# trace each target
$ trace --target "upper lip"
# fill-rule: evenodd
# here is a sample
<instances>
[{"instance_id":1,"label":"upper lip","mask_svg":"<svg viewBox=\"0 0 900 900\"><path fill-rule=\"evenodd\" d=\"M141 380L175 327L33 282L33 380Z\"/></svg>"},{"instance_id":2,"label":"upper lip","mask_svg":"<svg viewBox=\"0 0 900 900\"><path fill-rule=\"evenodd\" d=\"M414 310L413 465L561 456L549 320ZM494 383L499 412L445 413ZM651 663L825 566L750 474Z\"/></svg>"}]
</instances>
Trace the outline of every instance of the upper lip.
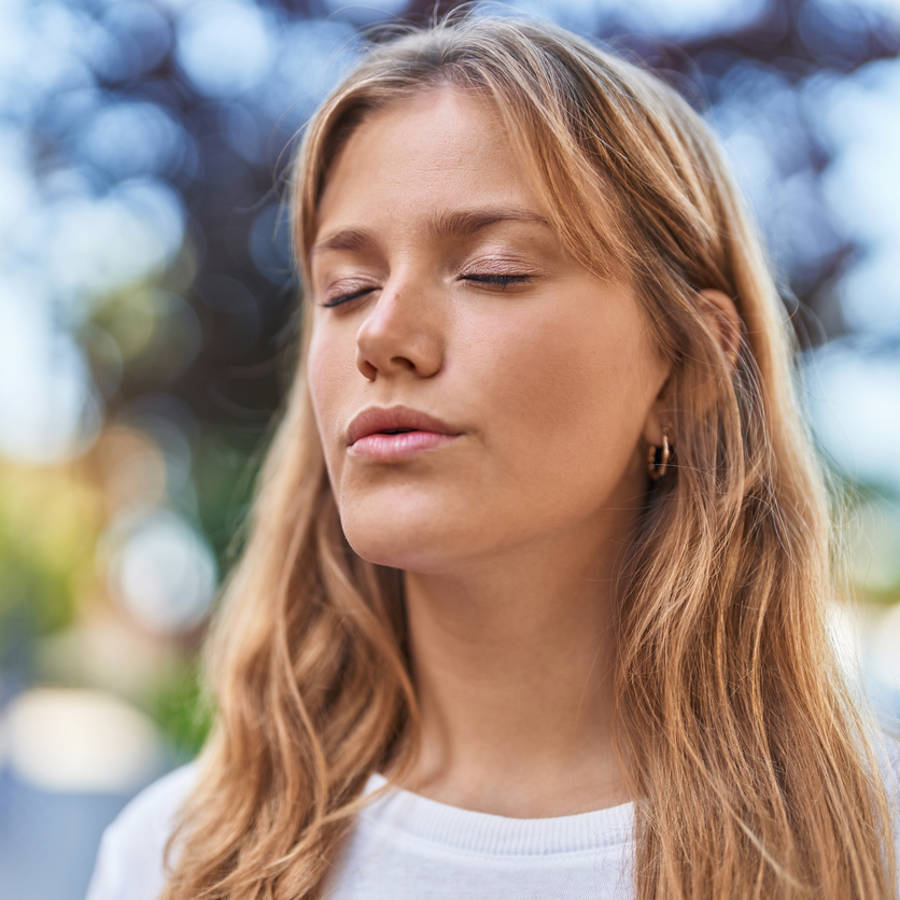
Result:
<instances>
[{"instance_id":1,"label":"upper lip","mask_svg":"<svg viewBox=\"0 0 900 900\"><path fill-rule=\"evenodd\" d=\"M387 408L371 407L360 412L350 423L347 430L347 444L351 445L357 440L368 435L391 429L404 428L457 436L461 432L440 419L418 410L400 405Z\"/></svg>"}]
</instances>

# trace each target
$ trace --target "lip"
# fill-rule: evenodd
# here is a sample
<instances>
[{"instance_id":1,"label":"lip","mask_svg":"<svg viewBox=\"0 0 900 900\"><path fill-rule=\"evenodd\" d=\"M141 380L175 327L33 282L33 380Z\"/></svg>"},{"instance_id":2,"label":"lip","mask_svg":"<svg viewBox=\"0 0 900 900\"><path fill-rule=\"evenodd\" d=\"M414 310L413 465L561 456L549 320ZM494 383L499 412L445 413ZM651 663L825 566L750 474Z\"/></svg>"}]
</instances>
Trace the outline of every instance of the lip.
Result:
<instances>
[{"instance_id":1,"label":"lip","mask_svg":"<svg viewBox=\"0 0 900 900\"><path fill-rule=\"evenodd\" d=\"M400 428L446 435L457 435L462 432L436 417L415 409L400 405L386 408L378 407L367 408L354 417L347 428L347 445L351 445L361 438L384 431Z\"/></svg>"},{"instance_id":2,"label":"lip","mask_svg":"<svg viewBox=\"0 0 900 900\"><path fill-rule=\"evenodd\" d=\"M405 459L423 451L437 448L458 439L459 435L451 435L422 431L413 431L396 434L387 434L375 433L360 438L348 448L348 454L355 457L364 457L371 460L385 462Z\"/></svg>"}]
</instances>

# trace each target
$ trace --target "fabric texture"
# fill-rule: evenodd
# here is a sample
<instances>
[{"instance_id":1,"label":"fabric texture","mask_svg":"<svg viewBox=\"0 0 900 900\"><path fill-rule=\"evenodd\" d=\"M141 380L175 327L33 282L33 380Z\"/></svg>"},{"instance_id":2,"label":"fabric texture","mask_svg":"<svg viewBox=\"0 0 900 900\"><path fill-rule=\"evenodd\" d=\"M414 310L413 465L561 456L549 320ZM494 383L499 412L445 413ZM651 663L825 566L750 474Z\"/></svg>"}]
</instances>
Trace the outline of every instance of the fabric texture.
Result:
<instances>
[{"instance_id":1,"label":"fabric texture","mask_svg":"<svg viewBox=\"0 0 900 900\"><path fill-rule=\"evenodd\" d=\"M591 898L602 900L628 900L632 898L633 804L554 818L520 819L482 813L450 806L394 787L362 810L325 886L325 900L433 900L464 897L473 900L502 897L536 900ZM173 826L175 813L193 785L197 769L196 761L172 771L138 794L104 831L86 900L156 900L164 885L162 850ZM879 752L895 815L895 844L900 859L900 742L890 740ZM382 774L372 774L365 787L366 795L387 784Z\"/></svg>"}]
</instances>

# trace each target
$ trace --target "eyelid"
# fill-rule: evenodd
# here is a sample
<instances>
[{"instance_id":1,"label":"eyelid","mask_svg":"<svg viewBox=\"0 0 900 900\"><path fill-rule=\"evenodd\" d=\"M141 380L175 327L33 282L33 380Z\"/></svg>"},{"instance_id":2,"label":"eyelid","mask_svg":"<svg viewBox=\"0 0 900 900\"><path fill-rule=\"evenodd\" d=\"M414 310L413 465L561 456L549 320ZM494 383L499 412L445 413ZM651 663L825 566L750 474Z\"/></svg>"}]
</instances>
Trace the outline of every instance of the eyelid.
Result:
<instances>
[{"instance_id":1,"label":"eyelid","mask_svg":"<svg viewBox=\"0 0 900 900\"><path fill-rule=\"evenodd\" d=\"M517 282L522 283L533 280L541 274L534 264L514 255L502 253L488 255L471 258L462 266L458 278L462 280L481 281L488 284L493 280L509 283Z\"/></svg>"},{"instance_id":2,"label":"eyelid","mask_svg":"<svg viewBox=\"0 0 900 900\"><path fill-rule=\"evenodd\" d=\"M519 274L536 275L540 273L533 263L515 254L501 253L470 258L463 266L464 273Z\"/></svg>"},{"instance_id":3,"label":"eyelid","mask_svg":"<svg viewBox=\"0 0 900 900\"><path fill-rule=\"evenodd\" d=\"M343 291L319 303L320 307L331 308L342 305L377 289L375 286L369 285Z\"/></svg>"}]
</instances>

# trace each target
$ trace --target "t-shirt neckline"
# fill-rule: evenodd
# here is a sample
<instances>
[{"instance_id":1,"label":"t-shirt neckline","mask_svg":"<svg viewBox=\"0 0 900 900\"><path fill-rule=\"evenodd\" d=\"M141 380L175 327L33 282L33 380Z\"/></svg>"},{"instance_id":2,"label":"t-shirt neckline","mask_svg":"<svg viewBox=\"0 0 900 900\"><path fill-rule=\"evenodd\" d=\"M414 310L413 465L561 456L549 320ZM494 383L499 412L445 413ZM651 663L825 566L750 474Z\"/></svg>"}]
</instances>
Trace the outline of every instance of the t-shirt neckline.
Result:
<instances>
[{"instance_id":1,"label":"t-shirt neckline","mask_svg":"<svg viewBox=\"0 0 900 900\"><path fill-rule=\"evenodd\" d=\"M364 808L361 814L371 821L375 821L416 838L465 852L496 855L539 855L592 852L631 840L634 809L633 801L606 808L563 816L543 818L516 818L480 812L449 805L398 787L394 788ZM369 794L387 784L387 779L380 773L373 773L366 783L364 794Z\"/></svg>"}]
</instances>

